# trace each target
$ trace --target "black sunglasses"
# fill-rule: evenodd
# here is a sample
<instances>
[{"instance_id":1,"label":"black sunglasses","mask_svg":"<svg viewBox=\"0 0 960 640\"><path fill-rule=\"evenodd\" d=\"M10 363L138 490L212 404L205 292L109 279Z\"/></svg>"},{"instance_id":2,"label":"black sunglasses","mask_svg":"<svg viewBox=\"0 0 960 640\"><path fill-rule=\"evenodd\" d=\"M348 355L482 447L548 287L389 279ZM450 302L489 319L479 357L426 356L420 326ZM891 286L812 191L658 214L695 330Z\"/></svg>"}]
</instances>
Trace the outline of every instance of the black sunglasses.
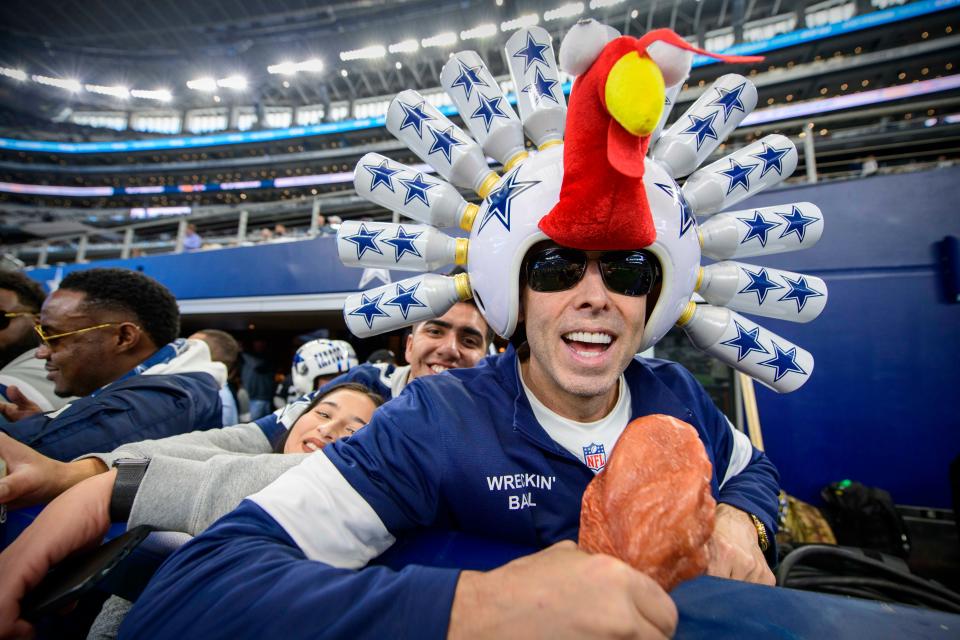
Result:
<instances>
[{"instance_id":1,"label":"black sunglasses","mask_svg":"<svg viewBox=\"0 0 960 640\"><path fill-rule=\"evenodd\" d=\"M561 247L550 247L533 252L527 257L525 271L526 283L535 292L557 292L571 289L583 278L589 259L587 253L581 250ZM612 292L629 296L643 296L649 294L660 276L659 262L650 252L643 250L624 250L602 252L598 259L601 276L606 287Z\"/></svg>"},{"instance_id":2,"label":"black sunglasses","mask_svg":"<svg viewBox=\"0 0 960 640\"><path fill-rule=\"evenodd\" d=\"M6 312L0 315L0 331L5 330L10 324L13 318L24 316L32 316L36 314L32 312Z\"/></svg>"}]
</instances>

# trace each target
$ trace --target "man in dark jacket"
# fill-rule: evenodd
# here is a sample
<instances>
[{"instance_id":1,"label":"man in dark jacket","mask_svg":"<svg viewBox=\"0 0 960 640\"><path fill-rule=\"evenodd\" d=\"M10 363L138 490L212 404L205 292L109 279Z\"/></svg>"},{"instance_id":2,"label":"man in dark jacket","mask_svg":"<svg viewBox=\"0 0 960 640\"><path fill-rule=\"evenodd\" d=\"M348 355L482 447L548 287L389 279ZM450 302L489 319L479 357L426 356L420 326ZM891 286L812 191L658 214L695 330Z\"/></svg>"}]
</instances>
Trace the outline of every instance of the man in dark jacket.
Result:
<instances>
[{"instance_id":1,"label":"man in dark jacket","mask_svg":"<svg viewBox=\"0 0 960 640\"><path fill-rule=\"evenodd\" d=\"M222 364L211 362L208 349L201 343L179 339L179 314L175 298L162 284L140 273L122 269L92 269L70 273L44 303L36 331L42 342L36 356L46 361L47 378L53 382L56 395L82 398L50 414L32 413L27 403L17 407L21 418L0 430L57 460L69 460L90 451L111 449L123 443L222 426L220 392L226 373Z\"/></svg>"}]
</instances>

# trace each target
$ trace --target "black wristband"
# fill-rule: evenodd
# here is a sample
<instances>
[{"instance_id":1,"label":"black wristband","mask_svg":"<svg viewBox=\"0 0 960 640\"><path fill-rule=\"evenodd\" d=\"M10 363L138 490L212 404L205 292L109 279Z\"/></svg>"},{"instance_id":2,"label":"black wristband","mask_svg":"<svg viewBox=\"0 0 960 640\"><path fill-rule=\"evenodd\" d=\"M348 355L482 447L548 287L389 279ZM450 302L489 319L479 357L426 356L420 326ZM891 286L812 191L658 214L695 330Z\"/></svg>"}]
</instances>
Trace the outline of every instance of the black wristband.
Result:
<instances>
[{"instance_id":1,"label":"black wristband","mask_svg":"<svg viewBox=\"0 0 960 640\"><path fill-rule=\"evenodd\" d=\"M133 458L122 458L114 461L113 467L117 469L117 473L111 498L109 512L111 522L121 522L126 523L129 518L138 489L151 459Z\"/></svg>"}]
</instances>

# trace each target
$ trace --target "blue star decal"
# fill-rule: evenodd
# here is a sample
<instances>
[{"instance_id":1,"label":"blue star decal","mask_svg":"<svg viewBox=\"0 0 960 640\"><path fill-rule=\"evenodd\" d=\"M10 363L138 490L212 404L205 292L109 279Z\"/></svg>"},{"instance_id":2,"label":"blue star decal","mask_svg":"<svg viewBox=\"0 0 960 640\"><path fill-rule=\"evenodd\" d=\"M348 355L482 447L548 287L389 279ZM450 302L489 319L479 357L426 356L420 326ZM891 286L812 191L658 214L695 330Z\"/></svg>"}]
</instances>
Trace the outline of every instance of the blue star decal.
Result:
<instances>
[{"instance_id":1,"label":"blue star decal","mask_svg":"<svg viewBox=\"0 0 960 640\"><path fill-rule=\"evenodd\" d=\"M688 133L696 136L697 149L699 150L704 141L708 138L718 141L718 137L713 124L719 112L714 112L702 118L692 114L688 116L691 121L691 125L680 133Z\"/></svg>"},{"instance_id":2,"label":"blue star decal","mask_svg":"<svg viewBox=\"0 0 960 640\"><path fill-rule=\"evenodd\" d=\"M453 147L465 144L452 135L453 126L449 126L445 131L439 131L431 127L427 127L434 139L431 147L428 152L429 155L439 151L444 155L448 163L452 163L451 152Z\"/></svg>"},{"instance_id":3,"label":"blue star decal","mask_svg":"<svg viewBox=\"0 0 960 640\"><path fill-rule=\"evenodd\" d=\"M751 157L759 159L764 163L761 172L761 179L765 174L771 170L775 170L780 175L782 175L782 160L790 151L790 147L781 149L771 146L764 142L762 152L757 154L751 154Z\"/></svg>"},{"instance_id":4,"label":"blue star decal","mask_svg":"<svg viewBox=\"0 0 960 640\"><path fill-rule=\"evenodd\" d=\"M516 180L518 171L514 171L505 178L497 189L488 195L489 205L482 219L478 232L482 231L485 225L493 218L498 219L508 232L510 230L510 209L512 200L517 196L541 181L526 181L520 182Z\"/></svg>"},{"instance_id":5,"label":"blue star decal","mask_svg":"<svg viewBox=\"0 0 960 640\"><path fill-rule=\"evenodd\" d=\"M822 297L824 294L809 287L805 277L801 276L795 281L784 275L784 280L789 284L790 290L779 299L780 301L789 300L794 300L797 305L797 312L801 312L809 297Z\"/></svg>"},{"instance_id":6,"label":"blue star decal","mask_svg":"<svg viewBox=\"0 0 960 640\"><path fill-rule=\"evenodd\" d=\"M404 319L407 319L409 311L411 307L422 307L426 309L427 305L420 301L415 294L421 282L418 282L409 288L405 288L401 284L397 283L397 295L385 303L385 306L395 306L399 308Z\"/></svg>"},{"instance_id":7,"label":"blue star decal","mask_svg":"<svg viewBox=\"0 0 960 640\"><path fill-rule=\"evenodd\" d=\"M761 215L759 211L755 211L753 219L737 218L747 226L749 230L740 244L744 244L753 238L757 238L760 242L761 246L765 247L767 240L768 232L773 229L782 225L780 222L769 222Z\"/></svg>"},{"instance_id":8,"label":"blue star decal","mask_svg":"<svg viewBox=\"0 0 960 640\"><path fill-rule=\"evenodd\" d=\"M370 189L372 191L382 184L386 186L391 192L395 192L391 177L401 170L389 168L387 160L383 160L379 165L362 165L370 173L373 178Z\"/></svg>"},{"instance_id":9,"label":"blue star decal","mask_svg":"<svg viewBox=\"0 0 960 640\"><path fill-rule=\"evenodd\" d=\"M795 372L806 375L808 373L800 367L796 362L796 346L785 352L780 346L773 342L776 354L773 358L757 363L761 365L775 368L775 381L777 381L789 372Z\"/></svg>"},{"instance_id":10,"label":"blue star decal","mask_svg":"<svg viewBox=\"0 0 960 640\"><path fill-rule=\"evenodd\" d=\"M474 88L478 86L490 87L478 74L479 65L475 67L471 67L458 60L460 67L460 73L456 79L451 83L451 89L458 86L464 89L467 99L470 99Z\"/></svg>"},{"instance_id":11,"label":"blue star decal","mask_svg":"<svg viewBox=\"0 0 960 640\"><path fill-rule=\"evenodd\" d=\"M539 67L536 67L534 81L522 89L523 92L527 92L534 96L534 101L539 102L545 98L550 99L559 105L559 101L556 97L553 92L554 87L558 84L557 80L550 79L544 76Z\"/></svg>"},{"instance_id":12,"label":"blue star decal","mask_svg":"<svg viewBox=\"0 0 960 640\"><path fill-rule=\"evenodd\" d=\"M389 314L379 307L378 303L383 298L384 294L382 293L373 298L369 298L366 294L362 294L362 305L347 314L351 316L362 316L371 330L376 317L389 317Z\"/></svg>"},{"instance_id":13,"label":"blue star decal","mask_svg":"<svg viewBox=\"0 0 960 640\"><path fill-rule=\"evenodd\" d=\"M431 183L425 181L422 173L417 173L415 177L411 179L406 179L400 178L399 181L407 190L404 201L405 206L415 199L419 200L426 206L430 205L427 194L428 190L437 186L437 183Z\"/></svg>"},{"instance_id":14,"label":"blue star decal","mask_svg":"<svg viewBox=\"0 0 960 640\"><path fill-rule=\"evenodd\" d=\"M750 353L754 351L765 354L769 354L769 351L760 343L758 339L760 328L756 327L752 330L747 330L735 320L735 324L738 334L736 338L721 342L721 344L737 348L738 352L737 361L740 362Z\"/></svg>"},{"instance_id":15,"label":"blue star decal","mask_svg":"<svg viewBox=\"0 0 960 640\"><path fill-rule=\"evenodd\" d=\"M530 68L531 64L538 62L542 62L545 66L549 66L544 56L544 52L549 46L540 44L528 32L525 47L513 54L513 57L522 58L525 60L524 73Z\"/></svg>"},{"instance_id":16,"label":"blue star decal","mask_svg":"<svg viewBox=\"0 0 960 640\"><path fill-rule=\"evenodd\" d=\"M685 233L695 226L696 222L695 218L687 202L680 191L675 189L670 185L659 183L654 184L666 193L673 199L675 203L679 205L681 210L681 216L679 237L683 237Z\"/></svg>"},{"instance_id":17,"label":"blue star decal","mask_svg":"<svg viewBox=\"0 0 960 640\"><path fill-rule=\"evenodd\" d=\"M735 109L745 113L745 108L740 98L741 94L745 87L745 82L738 86L729 90L718 87L715 88L719 95L718 97L708 104L708 106L722 106L724 113L724 123L728 120L731 114Z\"/></svg>"},{"instance_id":18,"label":"blue star decal","mask_svg":"<svg viewBox=\"0 0 960 640\"><path fill-rule=\"evenodd\" d=\"M803 243L805 236L805 230L807 226L816 222L818 218L808 217L804 216L800 210L794 205L790 214L784 214L776 213L787 222L787 228L781 233L780 238L784 237L791 233L795 233L799 241Z\"/></svg>"},{"instance_id":19,"label":"blue star decal","mask_svg":"<svg viewBox=\"0 0 960 640\"><path fill-rule=\"evenodd\" d=\"M497 117L508 118L507 114L500 108L501 97L488 98L478 91L478 94L480 102L478 108L469 116L473 119L478 118L482 118L484 123L485 129L489 132L493 119Z\"/></svg>"},{"instance_id":20,"label":"blue star decal","mask_svg":"<svg viewBox=\"0 0 960 640\"><path fill-rule=\"evenodd\" d=\"M396 263L406 254L409 253L422 259L422 255L414 244L415 240L422 235L422 232L412 233L407 233L403 228L401 224L395 237L383 240L384 243L394 247L396 254Z\"/></svg>"},{"instance_id":21,"label":"blue star decal","mask_svg":"<svg viewBox=\"0 0 960 640\"><path fill-rule=\"evenodd\" d=\"M404 113L404 118L400 128L400 132L408 127L413 127L419 137L423 138L422 127L423 122L435 119L423 111L425 100L416 106L406 104L401 101L399 103Z\"/></svg>"},{"instance_id":22,"label":"blue star decal","mask_svg":"<svg viewBox=\"0 0 960 640\"><path fill-rule=\"evenodd\" d=\"M355 244L357 249L357 259L360 260L368 249L369 250L381 255L383 254L376 241L377 237L382 233L382 230L368 231L362 222L360 228L357 234L350 236L344 236L344 239Z\"/></svg>"},{"instance_id":23,"label":"blue star decal","mask_svg":"<svg viewBox=\"0 0 960 640\"><path fill-rule=\"evenodd\" d=\"M783 285L777 283L771 280L768 275L766 269L762 268L758 273L754 273L746 269L743 269L744 273L750 278L751 282L737 293L756 293L758 299L758 303L762 305L765 301L766 296L769 291L773 289L783 289Z\"/></svg>"},{"instance_id":24,"label":"blue star decal","mask_svg":"<svg viewBox=\"0 0 960 640\"><path fill-rule=\"evenodd\" d=\"M742 186L745 190L749 191L750 186L749 179L749 174L760 165L747 164L742 165L730 158L730 168L726 170L718 172L721 175L728 177L730 181L726 194L727 196L738 186Z\"/></svg>"}]
</instances>

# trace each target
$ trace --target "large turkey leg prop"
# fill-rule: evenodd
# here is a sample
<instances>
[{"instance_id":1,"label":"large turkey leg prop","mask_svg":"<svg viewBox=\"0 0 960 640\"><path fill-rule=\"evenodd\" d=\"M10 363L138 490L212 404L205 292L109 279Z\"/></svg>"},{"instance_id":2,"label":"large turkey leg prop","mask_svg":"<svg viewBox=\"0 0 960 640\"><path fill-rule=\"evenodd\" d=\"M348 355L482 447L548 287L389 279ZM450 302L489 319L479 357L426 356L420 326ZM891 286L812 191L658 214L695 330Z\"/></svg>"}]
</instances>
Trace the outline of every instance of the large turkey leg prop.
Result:
<instances>
[{"instance_id":1,"label":"large turkey leg prop","mask_svg":"<svg viewBox=\"0 0 960 640\"><path fill-rule=\"evenodd\" d=\"M650 415L631 421L620 437L605 469L590 482L583 496L581 513L579 545L586 552L611 554L650 576L668 591L681 582L705 573L708 562L707 543L713 531L716 503L711 494L710 482L712 467L696 430L687 423L666 415Z\"/></svg>"}]
</instances>

